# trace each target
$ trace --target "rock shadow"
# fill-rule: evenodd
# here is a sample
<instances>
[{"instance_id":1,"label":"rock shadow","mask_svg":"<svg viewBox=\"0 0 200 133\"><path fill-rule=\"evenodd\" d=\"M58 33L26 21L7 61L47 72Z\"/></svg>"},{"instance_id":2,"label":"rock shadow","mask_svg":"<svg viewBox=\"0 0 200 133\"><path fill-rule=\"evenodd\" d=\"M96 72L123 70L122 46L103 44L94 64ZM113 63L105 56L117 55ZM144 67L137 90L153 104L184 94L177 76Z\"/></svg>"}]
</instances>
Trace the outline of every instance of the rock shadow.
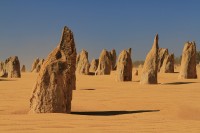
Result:
<instances>
[{"instance_id":1,"label":"rock shadow","mask_svg":"<svg viewBox=\"0 0 200 133\"><path fill-rule=\"evenodd\" d=\"M163 83L163 85L178 85L187 84L198 83L196 82L172 82L170 83Z\"/></svg>"},{"instance_id":2,"label":"rock shadow","mask_svg":"<svg viewBox=\"0 0 200 133\"><path fill-rule=\"evenodd\" d=\"M89 72L89 74L87 75L95 76L95 72Z\"/></svg>"},{"instance_id":3,"label":"rock shadow","mask_svg":"<svg viewBox=\"0 0 200 133\"><path fill-rule=\"evenodd\" d=\"M180 73L178 72L172 72L175 73Z\"/></svg>"},{"instance_id":4,"label":"rock shadow","mask_svg":"<svg viewBox=\"0 0 200 133\"><path fill-rule=\"evenodd\" d=\"M90 90L88 91L93 90L97 90L95 89L90 88L88 89L79 89L82 90Z\"/></svg>"},{"instance_id":5,"label":"rock shadow","mask_svg":"<svg viewBox=\"0 0 200 133\"><path fill-rule=\"evenodd\" d=\"M72 112L71 113L71 114L78 115L82 115L97 116L113 116L117 115L132 114L142 113L153 112L158 112L161 110L137 110L133 111L90 111L86 112L88 111L82 112L74 112L76 111Z\"/></svg>"},{"instance_id":6,"label":"rock shadow","mask_svg":"<svg viewBox=\"0 0 200 133\"><path fill-rule=\"evenodd\" d=\"M0 81L15 81L17 80L11 79L0 79Z\"/></svg>"}]
</instances>

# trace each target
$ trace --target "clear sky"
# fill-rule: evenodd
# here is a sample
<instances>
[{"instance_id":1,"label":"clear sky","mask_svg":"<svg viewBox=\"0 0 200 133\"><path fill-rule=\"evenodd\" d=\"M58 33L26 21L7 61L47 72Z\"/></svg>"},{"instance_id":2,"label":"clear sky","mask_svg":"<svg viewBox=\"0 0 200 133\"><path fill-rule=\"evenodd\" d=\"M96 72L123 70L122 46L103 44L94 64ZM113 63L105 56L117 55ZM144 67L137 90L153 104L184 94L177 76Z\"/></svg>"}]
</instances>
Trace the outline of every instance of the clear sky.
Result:
<instances>
[{"instance_id":1,"label":"clear sky","mask_svg":"<svg viewBox=\"0 0 200 133\"><path fill-rule=\"evenodd\" d=\"M155 34L159 33L159 46L165 48L169 48L169 52L174 53L178 57L181 53L183 48L184 42L196 40L197 48L198 50L200 47L200 0L0 0L0 60L4 60L8 57L14 55L18 55L21 63L26 65L30 68L31 64L36 57L46 58L50 51L56 47L60 39L62 28L66 25L73 31L77 48L77 52L84 48L88 51L90 60L98 57L102 49L105 48L108 50L115 48L118 55L121 50L131 47L133 51L132 60L138 60L145 59L145 57L152 45Z\"/></svg>"}]
</instances>

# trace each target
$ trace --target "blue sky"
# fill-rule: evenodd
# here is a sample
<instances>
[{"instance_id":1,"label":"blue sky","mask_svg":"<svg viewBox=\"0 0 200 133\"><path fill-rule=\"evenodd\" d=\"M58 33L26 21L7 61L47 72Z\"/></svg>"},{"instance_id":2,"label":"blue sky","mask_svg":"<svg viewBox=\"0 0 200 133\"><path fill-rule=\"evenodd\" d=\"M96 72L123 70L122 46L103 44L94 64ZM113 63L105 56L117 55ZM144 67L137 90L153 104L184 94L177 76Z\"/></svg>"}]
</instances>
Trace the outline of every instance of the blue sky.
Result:
<instances>
[{"instance_id":1,"label":"blue sky","mask_svg":"<svg viewBox=\"0 0 200 133\"><path fill-rule=\"evenodd\" d=\"M14 55L18 55L21 63L26 65L30 68L31 64L36 57L46 58L50 51L56 47L60 39L62 28L66 25L73 31L77 48L77 52L84 48L89 52L89 59L97 58L104 47L108 50L115 48L118 54L122 50L131 47L133 51L132 60L138 60L145 59L145 57L152 45L155 34L159 33L159 46L165 48L169 48L169 51L177 56L181 54L183 48L184 42L196 40L197 48L199 51L200 43L200 0L72 0L12 0L0 0L0 60L4 60L8 57Z\"/></svg>"}]
</instances>

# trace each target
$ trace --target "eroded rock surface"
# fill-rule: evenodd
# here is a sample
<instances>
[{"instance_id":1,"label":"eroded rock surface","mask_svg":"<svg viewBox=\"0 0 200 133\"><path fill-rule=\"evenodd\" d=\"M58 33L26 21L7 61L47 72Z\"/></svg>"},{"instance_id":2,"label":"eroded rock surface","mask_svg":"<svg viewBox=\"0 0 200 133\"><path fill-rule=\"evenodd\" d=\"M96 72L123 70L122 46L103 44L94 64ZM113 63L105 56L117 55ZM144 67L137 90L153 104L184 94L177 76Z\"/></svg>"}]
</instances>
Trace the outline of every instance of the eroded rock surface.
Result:
<instances>
[{"instance_id":1,"label":"eroded rock surface","mask_svg":"<svg viewBox=\"0 0 200 133\"><path fill-rule=\"evenodd\" d=\"M68 28L64 27L63 33L59 45L50 53L42 66L42 67L39 73L35 86L34 86L32 95L30 99L30 113L70 113L71 111L72 90L75 89L76 79L75 73L76 67L76 51L74 39L72 31Z\"/></svg>"},{"instance_id":2,"label":"eroded rock surface","mask_svg":"<svg viewBox=\"0 0 200 133\"><path fill-rule=\"evenodd\" d=\"M166 56L163 62L162 66L160 70L160 72L165 73L174 73L174 54L170 54Z\"/></svg>"},{"instance_id":3,"label":"eroded rock surface","mask_svg":"<svg viewBox=\"0 0 200 133\"><path fill-rule=\"evenodd\" d=\"M157 34L154 39L154 42L152 48L147 55L145 61L141 75L140 84L157 84L157 79L158 63L158 48L159 50L158 41L158 34Z\"/></svg>"},{"instance_id":4,"label":"eroded rock surface","mask_svg":"<svg viewBox=\"0 0 200 133\"><path fill-rule=\"evenodd\" d=\"M128 51L124 50L120 53L120 54L118 58L117 65L117 73L116 71L117 75L117 81L132 81L132 62L131 57Z\"/></svg>"},{"instance_id":5,"label":"eroded rock surface","mask_svg":"<svg viewBox=\"0 0 200 133\"><path fill-rule=\"evenodd\" d=\"M21 72L26 72L26 68L24 64L21 69Z\"/></svg>"},{"instance_id":6,"label":"eroded rock surface","mask_svg":"<svg viewBox=\"0 0 200 133\"><path fill-rule=\"evenodd\" d=\"M3 64L3 71L1 75L3 76L1 77L16 78L20 78L21 76L20 68L20 64L19 60L17 56L12 56L14 57L9 57L8 60L7 58Z\"/></svg>"},{"instance_id":7,"label":"eroded rock surface","mask_svg":"<svg viewBox=\"0 0 200 133\"><path fill-rule=\"evenodd\" d=\"M77 68L76 69L77 73L82 74L88 75L89 73L90 64L88 58L88 52L84 50L82 50L80 54L79 53L79 57L78 55L76 61L77 59Z\"/></svg>"},{"instance_id":8,"label":"eroded rock surface","mask_svg":"<svg viewBox=\"0 0 200 133\"><path fill-rule=\"evenodd\" d=\"M168 49L164 48L160 48L158 52L158 72L160 72L160 70L166 57L169 55Z\"/></svg>"},{"instance_id":9,"label":"eroded rock surface","mask_svg":"<svg viewBox=\"0 0 200 133\"><path fill-rule=\"evenodd\" d=\"M181 66L180 71L179 78L182 79L195 79L197 78L196 63L196 46L195 42L187 42L184 46L182 54Z\"/></svg>"},{"instance_id":10,"label":"eroded rock surface","mask_svg":"<svg viewBox=\"0 0 200 133\"><path fill-rule=\"evenodd\" d=\"M112 64L111 69L114 70L115 70L116 66L116 61L117 57L115 49L112 49L110 52L111 66Z\"/></svg>"},{"instance_id":11,"label":"eroded rock surface","mask_svg":"<svg viewBox=\"0 0 200 133\"><path fill-rule=\"evenodd\" d=\"M97 70L95 73L95 75L110 75L111 71L112 63L110 59L110 55L108 51L104 49L103 49L101 53L99 58L99 62Z\"/></svg>"},{"instance_id":12,"label":"eroded rock surface","mask_svg":"<svg viewBox=\"0 0 200 133\"><path fill-rule=\"evenodd\" d=\"M95 73L96 69L97 70L99 62L99 59L93 59L90 64L90 68L89 71Z\"/></svg>"}]
</instances>

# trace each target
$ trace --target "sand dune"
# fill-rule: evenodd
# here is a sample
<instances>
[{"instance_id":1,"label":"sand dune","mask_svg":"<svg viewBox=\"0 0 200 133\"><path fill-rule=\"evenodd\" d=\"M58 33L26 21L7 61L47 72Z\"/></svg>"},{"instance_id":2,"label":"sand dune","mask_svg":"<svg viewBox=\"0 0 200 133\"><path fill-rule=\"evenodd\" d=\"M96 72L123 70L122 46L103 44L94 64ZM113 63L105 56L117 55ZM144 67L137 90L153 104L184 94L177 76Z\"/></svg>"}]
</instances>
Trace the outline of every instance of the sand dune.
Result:
<instances>
[{"instance_id":1,"label":"sand dune","mask_svg":"<svg viewBox=\"0 0 200 133\"><path fill-rule=\"evenodd\" d=\"M113 133L120 132L151 132L155 133L172 132L176 133L179 132L200 132L200 85L200 79L177 79L179 73L173 73L158 74L158 85L140 85L139 82L141 71L139 68L139 76L133 76L133 82L115 82L115 72L112 72L110 76L99 76L77 75L77 90L73 91L72 110L72 114L28 114L29 108L29 99L32 91L33 84L35 83L37 75L36 73L22 73L22 79L9 79L0 78L0 132L18 132L22 133L37 132L46 132L50 133L55 132L67 132L71 133L76 132L97 132L95 133L109 132ZM200 76L200 68L198 68L198 76Z\"/></svg>"}]
</instances>

